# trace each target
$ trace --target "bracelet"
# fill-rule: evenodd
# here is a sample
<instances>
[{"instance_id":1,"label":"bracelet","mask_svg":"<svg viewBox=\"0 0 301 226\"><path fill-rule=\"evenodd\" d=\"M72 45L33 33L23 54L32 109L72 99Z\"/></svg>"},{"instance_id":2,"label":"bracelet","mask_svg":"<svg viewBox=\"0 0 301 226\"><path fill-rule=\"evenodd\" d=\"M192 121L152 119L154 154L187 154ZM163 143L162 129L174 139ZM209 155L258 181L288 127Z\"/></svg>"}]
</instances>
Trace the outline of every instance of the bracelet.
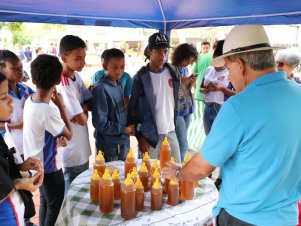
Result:
<instances>
[{"instance_id":1,"label":"bracelet","mask_svg":"<svg viewBox=\"0 0 301 226\"><path fill-rule=\"evenodd\" d=\"M179 173L182 168L179 166L175 172L175 176L178 181L180 181L179 174Z\"/></svg>"}]
</instances>

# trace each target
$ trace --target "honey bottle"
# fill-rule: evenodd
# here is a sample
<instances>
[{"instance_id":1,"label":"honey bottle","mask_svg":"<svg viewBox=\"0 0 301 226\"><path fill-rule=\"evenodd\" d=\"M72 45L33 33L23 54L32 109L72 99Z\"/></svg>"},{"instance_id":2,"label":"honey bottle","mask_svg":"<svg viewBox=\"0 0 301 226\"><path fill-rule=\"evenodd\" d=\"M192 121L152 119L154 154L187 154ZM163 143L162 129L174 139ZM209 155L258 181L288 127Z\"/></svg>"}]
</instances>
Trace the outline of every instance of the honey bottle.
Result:
<instances>
[{"instance_id":1,"label":"honey bottle","mask_svg":"<svg viewBox=\"0 0 301 226\"><path fill-rule=\"evenodd\" d=\"M130 148L125 161L125 166L124 175L127 175L130 171L131 169L132 171L133 167L136 167L136 160L133 152L131 148Z\"/></svg>"},{"instance_id":2,"label":"honey bottle","mask_svg":"<svg viewBox=\"0 0 301 226\"><path fill-rule=\"evenodd\" d=\"M118 172L118 169L114 168L112 176L112 180L114 185L114 200L119 200L120 198L120 191L121 187L120 180L120 176Z\"/></svg>"},{"instance_id":3,"label":"honey bottle","mask_svg":"<svg viewBox=\"0 0 301 226\"><path fill-rule=\"evenodd\" d=\"M167 202L168 204L173 206L178 205L179 201L179 185L178 181L174 180L172 180L169 182L168 191L168 198Z\"/></svg>"},{"instance_id":4,"label":"honey bottle","mask_svg":"<svg viewBox=\"0 0 301 226\"><path fill-rule=\"evenodd\" d=\"M134 183L136 183L137 178L139 177L138 173L136 169L136 167L133 167L131 171L131 177Z\"/></svg>"},{"instance_id":5,"label":"honey bottle","mask_svg":"<svg viewBox=\"0 0 301 226\"><path fill-rule=\"evenodd\" d=\"M136 192L135 186L131 178L130 174L127 174L127 176L121 188L121 217L122 217L127 220L129 220L135 218L137 214L136 207L135 190Z\"/></svg>"},{"instance_id":6,"label":"honey bottle","mask_svg":"<svg viewBox=\"0 0 301 226\"><path fill-rule=\"evenodd\" d=\"M160 167L162 170L165 166L165 163L169 161L170 161L171 154L170 149L169 143L167 137L165 137L161 146L160 151Z\"/></svg>"},{"instance_id":7,"label":"honey bottle","mask_svg":"<svg viewBox=\"0 0 301 226\"><path fill-rule=\"evenodd\" d=\"M94 166L94 170L95 168L101 176L103 175L106 167L105 162L104 155L103 157L103 153L100 149L95 160Z\"/></svg>"},{"instance_id":8,"label":"honey bottle","mask_svg":"<svg viewBox=\"0 0 301 226\"><path fill-rule=\"evenodd\" d=\"M151 188L156 180L156 178L159 178L160 181L160 176L161 176L159 171L158 168L156 168L151 177L150 186ZM161 184L161 181L160 182Z\"/></svg>"},{"instance_id":9,"label":"honey bottle","mask_svg":"<svg viewBox=\"0 0 301 226\"><path fill-rule=\"evenodd\" d=\"M166 193L168 193L169 183L170 180L166 178L165 177L164 184L164 193L168 194ZM174 157L171 157L170 159L170 163L175 164L176 163Z\"/></svg>"},{"instance_id":10,"label":"honey bottle","mask_svg":"<svg viewBox=\"0 0 301 226\"><path fill-rule=\"evenodd\" d=\"M180 199L183 200L192 200L194 196L194 183L196 182L190 181L181 180L180 191L181 194ZM182 168L183 167L190 161L190 155L187 153L185 156L184 160L182 164Z\"/></svg>"},{"instance_id":11,"label":"honey bottle","mask_svg":"<svg viewBox=\"0 0 301 226\"><path fill-rule=\"evenodd\" d=\"M151 209L154 210L160 210L162 209L163 201L163 195L162 186L160 182L159 177L157 177L156 180L151 189Z\"/></svg>"},{"instance_id":12,"label":"honey bottle","mask_svg":"<svg viewBox=\"0 0 301 226\"><path fill-rule=\"evenodd\" d=\"M142 159L142 162L145 162L145 166L146 166L149 173L151 172L151 166L150 157L148 152L145 152Z\"/></svg>"},{"instance_id":13,"label":"honey bottle","mask_svg":"<svg viewBox=\"0 0 301 226\"><path fill-rule=\"evenodd\" d=\"M113 182L108 169L106 168L104 173L100 182L100 188L99 192L100 196L100 211L103 213L109 213L113 211L114 193L114 187Z\"/></svg>"},{"instance_id":14,"label":"honey bottle","mask_svg":"<svg viewBox=\"0 0 301 226\"><path fill-rule=\"evenodd\" d=\"M97 170L95 169L93 174L91 178L90 189L90 197L91 201L95 202L96 200L98 203L99 199L99 187L100 177Z\"/></svg>"},{"instance_id":15,"label":"honey bottle","mask_svg":"<svg viewBox=\"0 0 301 226\"><path fill-rule=\"evenodd\" d=\"M135 192L136 209L136 211L139 211L144 209L144 189L141 181L139 177L138 177L135 184L136 191Z\"/></svg>"},{"instance_id":16,"label":"honey bottle","mask_svg":"<svg viewBox=\"0 0 301 226\"><path fill-rule=\"evenodd\" d=\"M150 174L151 176L157 167L160 173L160 171L158 159L155 159L153 162L151 169L151 172Z\"/></svg>"},{"instance_id":17,"label":"honey bottle","mask_svg":"<svg viewBox=\"0 0 301 226\"><path fill-rule=\"evenodd\" d=\"M139 172L139 176L141 181L144 188L144 191L148 191L149 189L149 172L145 164L145 162L142 162Z\"/></svg>"}]
</instances>

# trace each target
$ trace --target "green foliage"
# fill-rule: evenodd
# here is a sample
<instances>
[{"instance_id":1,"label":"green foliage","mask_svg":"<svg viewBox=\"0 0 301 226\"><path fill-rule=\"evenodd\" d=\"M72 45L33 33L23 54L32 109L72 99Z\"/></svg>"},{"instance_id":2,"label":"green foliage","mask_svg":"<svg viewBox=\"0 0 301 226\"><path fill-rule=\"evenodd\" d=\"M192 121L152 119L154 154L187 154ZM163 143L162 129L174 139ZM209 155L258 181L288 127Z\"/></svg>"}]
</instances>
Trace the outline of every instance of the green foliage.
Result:
<instances>
[{"instance_id":1,"label":"green foliage","mask_svg":"<svg viewBox=\"0 0 301 226\"><path fill-rule=\"evenodd\" d=\"M0 29L8 29L12 34L12 41L14 45L25 45L30 43L31 41L30 37L29 36L26 32L24 28L24 24L21 22L1 22L0 25Z\"/></svg>"}]
</instances>

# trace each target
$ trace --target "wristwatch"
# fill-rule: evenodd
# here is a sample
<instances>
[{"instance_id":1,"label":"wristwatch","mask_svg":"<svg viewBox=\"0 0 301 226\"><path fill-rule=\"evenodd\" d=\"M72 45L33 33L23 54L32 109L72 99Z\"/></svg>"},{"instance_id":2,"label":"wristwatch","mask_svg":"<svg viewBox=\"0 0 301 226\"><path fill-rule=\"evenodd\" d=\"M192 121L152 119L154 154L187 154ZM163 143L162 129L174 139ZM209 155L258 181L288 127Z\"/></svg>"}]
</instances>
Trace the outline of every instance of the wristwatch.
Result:
<instances>
[{"instance_id":1,"label":"wristwatch","mask_svg":"<svg viewBox=\"0 0 301 226\"><path fill-rule=\"evenodd\" d=\"M182 168L179 166L178 166L177 170L175 172L175 176L178 181L180 181L179 173Z\"/></svg>"}]
</instances>

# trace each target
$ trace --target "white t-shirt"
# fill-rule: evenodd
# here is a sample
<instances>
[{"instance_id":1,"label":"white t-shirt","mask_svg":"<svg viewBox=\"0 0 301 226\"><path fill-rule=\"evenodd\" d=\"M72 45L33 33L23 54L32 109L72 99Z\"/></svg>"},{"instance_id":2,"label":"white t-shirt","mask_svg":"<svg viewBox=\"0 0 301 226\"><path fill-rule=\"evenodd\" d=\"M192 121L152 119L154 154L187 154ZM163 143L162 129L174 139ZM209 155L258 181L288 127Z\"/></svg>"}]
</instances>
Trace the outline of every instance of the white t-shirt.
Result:
<instances>
[{"instance_id":1,"label":"white t-shirt","mask_svg":"<svg viewBox=\"0 0 301 226\"><path fill-rule=\"evenodd\" d=\"M72 133L73 133L72 138L68 143L67 147L59 147L60 150L63 151L63 161L64 167L71 167L81 165L87 162L91 154L91 150L88 133L88 129L87 124L82 126L77 123L71 123ZM80 76L76 73L74 73L75 81L65 76L61 75L61 83L57 87L57 91L62 95L67 111L68 118L71 120L73 117L83 112L81 105L86 101L91 99L92 95L83 82Z\"/></svg>"},{"instance_id":2,"label":"white t-shirt","mask_svg":"<svg viewBox=\"0 0 301 226\"><path fill-rule=\"evenodd\" d=\"M169 70L165 67L161 72L157 73L153 72L150 72L151 79L154 92L156 107L155 105L156 113L156 121L159 134L166 134L171 131L175 130L174 119L174 114L175 104L173 90L173 85L171 76Z\"/></svg>"},{"instance_id":3,"label":"white t-shirt","mask_svg":"<svg viewBox=\"0 0 301 226\"><path fill-rule=\"evenodd\" d=\"M230 80L229 82L228 75L229 71L225 68L224 70L218 72L213 68L215 67L209 66L206 70L204 74L204 86L206 87L209 83L213 83L219 85L219 86L228 87ZM204 100L206 103L210 103L215 102L213 103L223 104L225 100L225 96L223 92L219 91L217 92L209 92L205 94Z\"/></svg>"},{"instance_id":4,"label":"white t-shirt","mask_svg":"<svg viewBox=\"0 0 301 226\"><path fill-rule=\"evenodd\" d=\"M56 141L56 137L60 136L64 129L65 125L60 115L58 108L47 103L43 102L33 102L32 95L25 101L24 111L23 140L24 156L26 160L29 156L33 156L43 160L44 164L44 173L50 173L55 172L62 167L61 153L57 150Z\"/></svg>"}]
</instances>

